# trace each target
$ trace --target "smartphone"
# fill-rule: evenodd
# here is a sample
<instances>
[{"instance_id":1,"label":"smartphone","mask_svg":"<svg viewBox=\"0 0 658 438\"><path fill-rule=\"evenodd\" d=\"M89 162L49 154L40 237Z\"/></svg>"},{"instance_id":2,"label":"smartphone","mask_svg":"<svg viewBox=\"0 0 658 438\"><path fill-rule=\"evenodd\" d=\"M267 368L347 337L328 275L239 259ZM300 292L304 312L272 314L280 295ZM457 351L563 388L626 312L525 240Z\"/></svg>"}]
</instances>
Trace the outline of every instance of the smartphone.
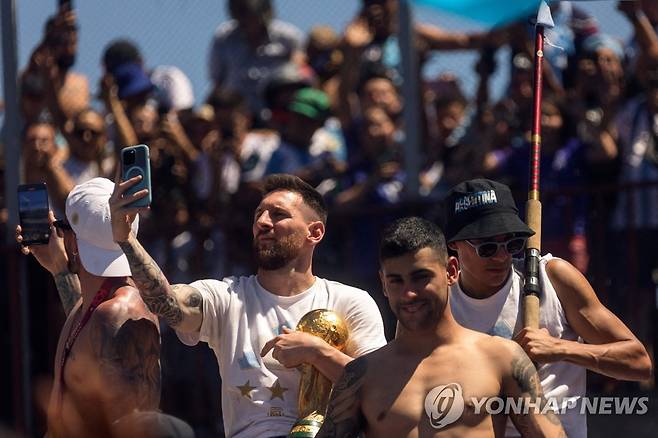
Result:
<instances>
[{"instance_id":1,"label":"smartphone","mask_svg":"<svg viewBox=\"0 0 658 438\"><path fill-rule=\"evenodd\" d=\"M19 218L22 231L21 233L23 238L22 243L23 246L44 244L48 243L50 237L49 210L49 203L46 185L45 183L40 183L36 184L18 185Z\"/></svg>"},{"instance_id":2,"label":"smartphone","mask_svg":"<svg viewBox=\"0 0 658 438\"><path fill-rule=\"evenodd\" d=\"M148 207L151 203L152 198L151 193L151 181L150 170L149 149L147 145L143 144L124 148L121 153L121 170L122 180L127 180L136 176L141 175L142 179L136 184L126 191L127 194L133 194L144 189L148 189L148 195L134 202L127 205L127 207Z\"/></svg>"}]
</instances>

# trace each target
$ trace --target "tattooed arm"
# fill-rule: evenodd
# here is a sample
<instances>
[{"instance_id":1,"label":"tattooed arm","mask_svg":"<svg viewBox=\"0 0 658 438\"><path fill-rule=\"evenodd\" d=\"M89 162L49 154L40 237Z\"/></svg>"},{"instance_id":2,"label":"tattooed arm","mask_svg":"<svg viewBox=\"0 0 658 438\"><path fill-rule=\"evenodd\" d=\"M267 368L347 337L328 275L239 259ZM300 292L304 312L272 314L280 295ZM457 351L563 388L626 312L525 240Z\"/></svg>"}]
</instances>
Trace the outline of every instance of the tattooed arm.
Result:
<instances>
[{"instance_id":1,"label":"tattooed arm","mask_svg":"<svg viewBox=\"0 0 658 438\"><path fill-rule=\"evenodd\" d=\"M533 364L520 346L513 342L501 339L500 340L506 347L500 350L507 353L505 359L503 381L503 397L510 397L515 400L524 399L524 403L529 403L529 409L516 414L512 411L510 416L518 431L525 437L567 437L556 414L548 408L544 409L547 401L543 394L537 370Z\"/></svg>"},{"instance_id":2,"label":"tattooed arm","mask_svg":"<svg viewBox=\"0 0 658 438\"><path fill-rule=\"evenodd\" d=\"M332 390L329 404L323 425L315 438L344 438L357 437L363 428L364 420L361 409L360 390L366 374L367 368L367 356L362 356L352 361L345 367L345 371L340 379L334 386Z\"/></svg>"},{"instance_id":3,"label":"tattooed arm","mask_svg":"<svg viewBox=\"0 0 658 438\"><path fill-rule=\"evenodd\" d=\"M141 245L131 231L131 226L136 217L137 213L140 209L130 208L129 204L147 195L147 190L142 190L130 195L124 192L141 180L141 175L122 182L118 171L113 193L109 200L112 228L113 240L119 245L126 256L130 266L132 277L136 284L142 298L150 310L161 318L178 331L185 332L199 332L202 321L202 296L197 290L187 285L177 285L171 286L158 266Z\"/></svg>"},{"instance_id":4,"label":"tattooed arm","mask_svg":"<svg viewBox=\"0 0 658 438\"><path fill-rule=\"evenodd\" d=\"M53 211L48 211L48 218L51 229L48 245L21 246L21 252L26 255L31 253L35 258L39 264L50 272L54 279L65 314L68 316L71 311L81 296L81 289L78 275L69 271L69 261L66 252L64 242L64 231L54 228L55 217ZM20 244L23 240L22 229L19 224L15 229L16 237L16 241Z\"/></svg>"},{"instance_id":5,"label":"tattooed arm","mask_svg":"<svg viewBox=\"0 0 658 438\"><path fill-rule=\"evenodd\" d=\"M91 334L92 347L98 362L95 366L99 373L98 386L103 391L99 398L108 419L112 421L135 410L145 411L156 410L159 405L161 388L160 357L160 340L158 328L154 322L146 317L135 319L126 319L122 322L117 321L116 315L103 318L92 327Z\"/></svg>"},{"instance_id":6,"label":"tattooed arm","mask_svg":"<svg viewBox=\"0 0 658 438\"><path fill-rule=\"evenodd\" d=\"M81 296L81 289L79 279L77 275L66 270L53 275L54 279L62 305L67 317Z\"/></svg>"},{"instance_id":7,"label":"tattooed arm","mask_svg":"<svg viewBox=\"0 0 658 438\"><path fill-rule=\"evenodd\" d=\"M160 317L175 329L184 332L194 332L199 331L202 321L202 296L197 290L188 285L179 284L175 285L170 285L165 276L155 262L131 233L127 240L118 243L121 248L126 255L131 269L132 277L135 282L143 300L151 311Z\"/></svg>"}]
</instances>

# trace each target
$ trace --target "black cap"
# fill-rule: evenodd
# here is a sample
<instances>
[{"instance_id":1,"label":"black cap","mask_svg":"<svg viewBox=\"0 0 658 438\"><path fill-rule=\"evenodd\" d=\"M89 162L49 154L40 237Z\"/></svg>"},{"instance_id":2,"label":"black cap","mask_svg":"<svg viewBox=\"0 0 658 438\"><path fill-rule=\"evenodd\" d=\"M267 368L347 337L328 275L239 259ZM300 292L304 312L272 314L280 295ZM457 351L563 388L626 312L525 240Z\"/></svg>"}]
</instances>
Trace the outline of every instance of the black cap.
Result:
<instances>
[{"instance_id":1,"label":"black cap","mask_svg":"<svg viewBox=\"0 0 658 438\"><path fill-rule=\"evenodd\" d=\"M458 184L449 191L446 198L446 238L448 242L472 239L479 239L512 233L523 236L529 236L536 234L518 217L518 210L508 186L491 180L483 179L475 179Z\"/></svg>"}]
</instances>

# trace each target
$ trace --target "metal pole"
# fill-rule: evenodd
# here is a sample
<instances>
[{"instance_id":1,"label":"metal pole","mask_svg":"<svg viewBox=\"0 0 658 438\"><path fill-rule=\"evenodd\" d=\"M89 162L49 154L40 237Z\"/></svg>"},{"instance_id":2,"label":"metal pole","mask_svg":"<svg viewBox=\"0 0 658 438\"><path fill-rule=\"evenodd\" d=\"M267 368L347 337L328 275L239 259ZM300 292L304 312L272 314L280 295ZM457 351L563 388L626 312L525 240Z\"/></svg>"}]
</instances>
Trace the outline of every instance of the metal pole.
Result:
<instances>
[{"instance_id":1,"label":"metal pole","mask_svg":"<svg viewBox=\"0 0 658 438\"><path fill-rule=\"evenodd\" d=\"M7 282L12 286L9 292L12 296L10 312L12 323L12 356L14 363L12 368L16 374L13 379L14 387L15 428L27 436L33 436L33 432L29 343L27 290L25 286L25 261L15 252L11 254L10 243L14 241L13 229L18 222L17 201L17 189L20 179L20 147L19 142L21 125L18 100L18 68L16 22L16 10L14 0L0 0L0 8L2 35L3 73L3 86L5 102L5 109L3 133L5 168L5 199L9 217L5 242L10 260L7 276L15 281Z\"/></svg>"},{"instance_id":2,"label":"metal pole","mask_svg":"<svg viewBox=\"0 0 658 438\"><path fill-rule=\"evenodd\" d=\"M413 199L418 197L419 189L419 176L421 161L420 135L421 131L420 103L420 90L418 82L418 54L414 44L414 35L413 20L408 0L399 0L399 47L401 55L403 80L402 93L404 101L403 116L405 137L404 142L404 165L406 176L405 190L407 199Z\"/></svg>"}]
</instances>

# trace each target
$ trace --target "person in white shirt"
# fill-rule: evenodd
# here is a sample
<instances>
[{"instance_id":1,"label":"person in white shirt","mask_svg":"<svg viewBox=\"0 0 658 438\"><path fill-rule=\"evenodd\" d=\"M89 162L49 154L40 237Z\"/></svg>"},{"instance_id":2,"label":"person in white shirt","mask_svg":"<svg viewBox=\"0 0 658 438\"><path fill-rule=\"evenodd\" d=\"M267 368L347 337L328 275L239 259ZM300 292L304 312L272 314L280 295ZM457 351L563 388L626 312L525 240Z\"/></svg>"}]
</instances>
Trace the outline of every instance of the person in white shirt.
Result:
<instances>
[{"instance_id":1,"label":"person in white shirt","mask_svg":"<svg viewBox=\"0 0 658 438\"><path fill-rule=\"evenodd\" d=\"M458 281L451 285L450 298L452 313L456 321L465 327L492 335L515 340L536 364L543 391L546 397L561 406L565 403L575 404L586 392L586 369L621 380L646 380L652 376L652 363L647 351L625 324L601 303L586 278L570 262L545 254L540 260L539 272L541 289L539 329L523 327L521 304L524 276L513 266L512 257L523 253L526 239L535 233L520 219L509 186L483 178L461 182L450 190L446 198L446 237L449 248L456 251L460 269ZM580 409L561 409L558 416L569 438L587 436L587 419ZM519 432L509 423L506 436L519 436Z\"/></svg>"},{"instance_id":2,"label":"person in white shirt","mask_svg":"<svg viewBox=\"0 0 658 438\"><path fill-rule=\"evenodd\" d=\"M253 226L253 248L258 267L258 274L246 277L230 277L223 280L201 280L188 285L170 285L160 270L130 231L130 224L137 210L125 207L131 202L146 195L145 190L129 196L125 191L137 182L138 178L117 182L114 195L110 201L114 238L128 258L134 278L148 307L175 329L182 342L193 345L200 341L207 342L216 354L222 380L222 405L226 437L275 437L287 435L298 416L297 405L299 374L295 368L304 363L310 364L333 382L338 380L346 364L356 357L377 349L386 344L381 316L375 302L365 291L316 277L312 271L313 252L325 235L326 207L320 194L296 176L278 174L268 177L264 184L264 195L255 212ZM317 337L292 330L301 317L312 309L331 309L346 321L350 337L343 353Z\"/></svg>"}]
</instances>

